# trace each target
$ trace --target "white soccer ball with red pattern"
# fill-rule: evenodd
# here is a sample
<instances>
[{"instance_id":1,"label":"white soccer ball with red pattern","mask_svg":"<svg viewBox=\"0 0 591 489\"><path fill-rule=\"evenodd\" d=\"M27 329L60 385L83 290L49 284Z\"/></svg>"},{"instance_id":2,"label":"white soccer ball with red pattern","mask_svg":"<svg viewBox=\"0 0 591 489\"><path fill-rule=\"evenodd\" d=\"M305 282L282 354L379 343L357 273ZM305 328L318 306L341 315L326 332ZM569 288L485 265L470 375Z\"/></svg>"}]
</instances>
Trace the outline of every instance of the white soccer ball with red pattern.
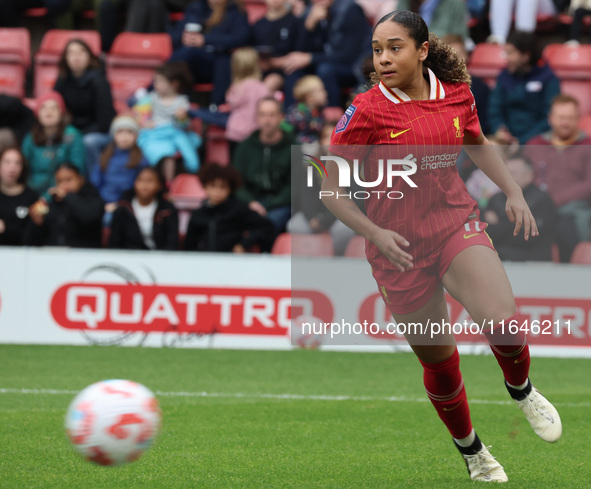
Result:
<instances>
[{"instance_id":1,"label":"white soccer ball with red pattern","mask_svg":"<svg viewBox=\"0 0 591 489\"><path fill-rule=\"evenodd\" d=\"M157 399L149 389L138 383L127 380L105 380L91 385L80 392L71 403L66 416L65 427L70 440L77 451L86 459L101 465L110 466L117 466L136 460L149 448L161 426L161 415Z\"/></svg>"}]
</instances>

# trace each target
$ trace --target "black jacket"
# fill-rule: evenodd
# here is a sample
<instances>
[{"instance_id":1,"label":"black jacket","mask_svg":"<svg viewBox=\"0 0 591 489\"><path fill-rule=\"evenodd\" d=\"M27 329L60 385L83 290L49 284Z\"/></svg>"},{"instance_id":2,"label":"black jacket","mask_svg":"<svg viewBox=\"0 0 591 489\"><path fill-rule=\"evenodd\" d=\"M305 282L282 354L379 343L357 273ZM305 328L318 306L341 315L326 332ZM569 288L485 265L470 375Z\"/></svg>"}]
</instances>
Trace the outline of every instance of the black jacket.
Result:
<instances>
[{"instance_id":1,"label":"black jacket","mask_svg":"<svg viewBox=\"0 0 591 489\"><path fill-rule=\"evenodd\" d=\"M205 251L230 252L236 244L240 244L247 249L257 243L263 251L268 251L271 246L275 232L271 222L254 211L250 210L246 204L231 196L224 202L216 206L211 206L206 202L203 206L192 213L185 240L185 250Z\"/></svg>"},{"instance_id":2,"label":"black jacket","mask_svg":"<svg viewBox=\"0 0 591 489\"><path fill-rule=\"evenodd\" d=\"M79 192L69 194L60 201L50 201L49 210L42 225L38 226L31 221L25 231L24 244L35 246L65 246L85 248L101 248L102 220L104 209L104 202L95 186L87 182L83 186Z\"/></svg>"},{"instance_id":3,"label":"black jacket","mask_svg":"<svg viewBox=\"0 0 591 489\"><path fill-rule=\"evenodd\" d=\"M0 219L5 223L5 231L0 234L0 245L5 245L18 246L23 244L24 232L30 220L28 216L28 208L38 200L38 194L30 188L26 187L20 195L11 196L5 195L0 190Z\"/></svg>"},{"instance_id":4,"label":"black jacket","mask_svg":"<svg viewBox=\"0 0 591 489\"><path fill-rule=\"evenodd\" d=\"M105 76L100 70L90 69L78 79L72 76L57 79L55 90L63 96L66 106L72 117L72 125L85 134L94 132L105 133L109 132L111 122L115 115L110 85Z\"/></svg>"},{"instance_id":5,"label":"black jacket","mask_svg":"<svg viewBox=\"0 0 591 489\"><path fill-rule=\"evenodd\" d=\"M34 117L33 113L29 108L22 104L18 98L4 94L0 94L0 128L9 128L14 132L19 142L20 142L30 130L34 121Z\"/></svg>"},{"instance_id":6,"label":"black jacket","mask_svg":"<svg viewBox=\"0 0 591 489\"><path fill-rule=\"evenodd\" d=\"M128 249L141 249L145 250L149 249L145 243L133 210L131 202L131 198L121 201L113 216L109 241L109 248ZM152 238L158 250L178 250L179 244L178 240L179 224L177 211L173 204L161 197L159 197L156 211L154 215Z\"/></svg>"},{"instance_id":7,"label":"black jacket","mask_svg":"<svg viewBox=\"0 0 591 489\"><path fill-rule=\"evenodd\" d=\"M502 192L494 195L489 201L485 212L491 210L495 212L499 218L499 222L495 224L489 224L487 230L501 259L511 261L552 261L551 247L554 240L555 229L557 218L557 210L549 194L541 190L536 186L531 184L523 190L523 195L535 218L540 235L525 241L523 228L517 236L513 236L515 224L510 222L506 214L505 209L507 198Z\"/></svg>"}]
</instances>

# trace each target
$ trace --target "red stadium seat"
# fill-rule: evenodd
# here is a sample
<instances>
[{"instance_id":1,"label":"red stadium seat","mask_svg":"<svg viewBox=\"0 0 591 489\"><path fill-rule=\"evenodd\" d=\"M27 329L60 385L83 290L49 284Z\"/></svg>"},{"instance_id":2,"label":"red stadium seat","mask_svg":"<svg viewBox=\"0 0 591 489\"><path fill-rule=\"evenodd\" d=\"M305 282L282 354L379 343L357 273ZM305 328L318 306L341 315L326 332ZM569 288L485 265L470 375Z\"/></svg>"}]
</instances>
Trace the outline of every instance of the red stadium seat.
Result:
<instances>
[{"instance_id":1,"label":"red stadium seat","mask_svg":"<svg viewBox=\"0 0 591 489\"><path fill-rule=\"evenodd\" d=\"M591 114L588 114L581 117L579 124L579 128L583 131L588 135L591 136Z\"/></svg>"},{"instance_id":2,"label":"red stadium seat","mask_svg":"<svg viewBox=\"0 0 591 489\"><path fill-rule=\"evenodd\" d=\"M245 0L244 4L248 15L248 20L251 25L255 23L266 15L267 7L265 2L260 0Z\"/></svg>"},{"instance_id":3,"label":"red stadium seat","mask_svg":"<svg viewBox=\"0 0 591 489\"><path fill-rule=\"evenodd\" d=\"M351 238L348 243L344 253L344 257L357 258L366 258L365 250L366 244L364 236L356 235Z\"/></svg>"},{"instance_id":4,"label":"red stadium seat","mask_svg":"<svg viewBox=\"0 0 591 489\"><path fill-rule=\"evenodd\" d=\"M591 265L591 242L580 242L575 248L571 257L570 262L572 264L584 264Z\"/></svg>"},{"instance_id":5,"label":"red stadium seat","mask_svg":"<svg viewBox=\"0 0 591 489\"><path fill-rule=\"evenodd\" d=\"M506 57L503 46L495 44L479 43L475 48L471 55L469 66L469 70L471 74L481 77L492 89L496 83L496 79L501 71L506 67Z\"/></svg>"},{"instance_id":6,"label":"red stadium seat","mask_svg":"<svg viewBox=\"0 0 591 489\"><path fill-rule=\"evenodd\" d=\"M210 125L207 129L205 139L205 164L216 163L222 166L226 166L230 164L230 156L229 143L225 136L225 129L218 126Z\"/></svg>"},{"instance_id":7,"label":"red stadium seat","mask_svg":"<svg viewBox=\"0 0 591 489\"><path fill-rule=\"evenodd\" d=\"M48 14L48 9L43 7L38 7L40 8L32 8L25 10L25 16L30 17L44 17Z\"/></svg>"},{"instance_id":8,"label":"red stadium seat","mask_svg":"<svg viewBox=\"0 0 591 489\"><path fill-rule=\"evenodd\" d=\"M544 50L544 56L554 71L561 81L561 91L577 98L581 106L581 110L583 114L591 113L591 45L569 46L562 44L550 44Z\"/></svg>"},{"instance_id":9,"label":"red stadium seat","mask_svg":"<svg viewBox=\"0 0 591 489\"><path fill-rule=\"evenodd\" d=\"M169 196L177 209L194 209L198 208L206 197L205 191L199 179L196 175L188 174L179 174L171 183L169 191Z\"/></svg>"},{"instance_id":10,"label":"red stadium seat","mask_svg":"<svg viewBox=\"0 0 591 489\"><path fill-rule=\"evenodd\" d=\"M94 31L59 30L56 29L47 31L42 40L39 50L35 56L34 91L35 97L38 97L49 91L53 90L58 74L58 63L67 43L73 39L81 39L88 45L93 53L98 56L101 52L101 39L99 33Z\"/></svg>"},{"instance_id":11,"label":"red stadium seat","mask_svg":"<svg viewBox=\"0 0 591 489\"><path fill-rule=\"evenodd\" d=\"M298 234L282 233L276 239L272 249L272 254L281 255L289 255L327 257L334 256L334 247L332 239L329 233L311 234Z\"/></svg>"},{"instance_id":12,"label":"red stadium seat","mask_svg":"<svg viewBox=\"0 0 591 489\"><path fill-rule=\"evenodd\" d=\"M30 64L30 39L29 30L22 28L0 28L0 93L11 95L21 98L25 96L25 87L26 71Z\"/></svg>"},{"instance_id":13,"label":"red stadium seat","mask_svg":"<svg viewBox=\"0 0 591 489\"><path fill-rule=\"evenodd\" d=\"M152 81L155 69L169 59L172 53L172 43L169 34L148 34L124 32L117 36L106 59L106 67L107 77L110 82L114 100L125 101L139 88L148 86Z\"/></svg>"},{"instance_id":14,"label":"red stadium seat","mask_svg":"<svg viewBox=\"0 0 591 489\"><path fill-rule=\"evenodd\" d=\"M338 122L341 118L345 111L340 107L326 107L322 112L325 120L331 122Z\"/></svg>"}]
</instances>

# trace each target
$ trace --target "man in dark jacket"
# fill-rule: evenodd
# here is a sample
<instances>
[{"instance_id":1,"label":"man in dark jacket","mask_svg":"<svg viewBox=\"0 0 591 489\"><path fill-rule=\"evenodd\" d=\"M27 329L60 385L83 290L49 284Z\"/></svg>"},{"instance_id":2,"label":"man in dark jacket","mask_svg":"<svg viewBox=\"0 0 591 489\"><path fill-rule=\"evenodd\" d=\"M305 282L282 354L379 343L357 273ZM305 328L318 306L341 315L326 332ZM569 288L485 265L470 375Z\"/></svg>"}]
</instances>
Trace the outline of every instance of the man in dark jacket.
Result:
<instances>
[{"instance_id":1,"label":"man in dark jacket","mask_svg":"<svg viewBox=\"0 0 591 489\"><path fill-rule=\"evenodd\" d=\"M288 75L285 84L286 106L293 104L293 88L300 77L307 72L315 74L321 78L328 93L328 106L341 106L341 88L351 87L365 82L361 72L362 61L371 51L371 28L361 7L352 0L312 0L312 5L305 11L296 46L298 51L285 55L278 63Z\"/></svg>"},{"instance_id":2,"label":"man in dark jacket","mask_svg":"<svg viewBox=\"0 0 591 489\"><path fill-rule=\"evenodd\" d=\"M523 228L518 236L512 236L516 225L510 222L505 211L507 198L502 191L491 198L484 213L484 219L488 224L487 230L501 259L511 261L552 261L551 247L554 240L557 215L556 208L550 196L534 184L534 172L531 163L525 157L517 156L507 161L507 167L512 176L522 189L524 197L535 218L540 235L527 241L523 240Z\"/></svg>"},{"instance_id":3,"label":"man in dark jacket","mask_svg":"<svg viewBox=\"0 0 591 489\"><path fill-rule=\"evenodd\" d=\"M257 118L260 129L256 131L248 138L238 145L233 160L233 166L239 171L243 180L243 187L237 190L236 194L239 199L247 203L251 209L268 218L274 225L277 232L283 231L291 213L291 146L294 142L293 134L285 132L281 126L284 116L280 103L272 97L262 99L258 104L257 111Z\"/></svg>"},{"instance_id":4,"label":"man in dark jacket","mask_svg":"<svg viewBox=\"0 0 591 489\"><path fill-rule=\"evenodd\" d=\"M212 103L218 105L224 103L226 92L231 84L230 54L235 49L248 44L250 37L250 28L246 13L239 9L233 0L228 1L224 14L216 25L207 26L212 14L212 10L206 0L196 0L184 11L184 18L176 24L170 33L172 38L174 51L170 61L184 61L188 63L193 77L196 83L213 83Z\"/></svg>"},{"instance_id":5,"label":"man in dark jacket","mask_svg":"<svg viewBox=\"0 0 591 489\"><path fill-rule=\"evenodd\" d=\"M33 206L30 212L31 221L25 231L24 244L35 246L64 246L84 248L101 248L102 220L104 209L104 203L98 191L92 184L88 183L80 173L78 167L70 163L63 163L57 169L55 173L56 186L49 190L52 199L48 206L41 201Z\"/></svg>"}]
</instances>

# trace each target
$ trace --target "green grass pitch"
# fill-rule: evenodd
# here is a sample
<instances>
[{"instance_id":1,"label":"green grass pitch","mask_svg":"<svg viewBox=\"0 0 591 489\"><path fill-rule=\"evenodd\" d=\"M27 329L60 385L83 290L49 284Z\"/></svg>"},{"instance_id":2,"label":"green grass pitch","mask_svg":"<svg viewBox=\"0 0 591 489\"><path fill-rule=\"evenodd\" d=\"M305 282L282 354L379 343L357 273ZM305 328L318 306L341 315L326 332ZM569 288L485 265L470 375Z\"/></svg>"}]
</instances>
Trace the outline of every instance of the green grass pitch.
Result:
<instances>
[{"instance_id":1,"label":"green grass pitch","mask_svg":"<svg viewBox=\"0 0 591 489\"><path fill-rule=\"evenodd\" d=\"M281 352L93 347L1 346L0 356L0 487L13 489L244 488L419 488L440 489L483 486L470 480L462 460L423 391L421 367L411 354L339 353L300 350ZM509 479L508 488L591 488L591 360L533 358L531 378L541 391L556 405L563 419L563 439L550 445L537 438L504 389L500 370L492 356L462 356L462 367L476 431L506 469ZM157 393L163 414L163 429L153 448L138 461L119 468L100 467L82 460L69 445L63 427L65 412L75 393L91 383L108 378L126 378L141 382Z\"/></svg>"}]
</instances>

